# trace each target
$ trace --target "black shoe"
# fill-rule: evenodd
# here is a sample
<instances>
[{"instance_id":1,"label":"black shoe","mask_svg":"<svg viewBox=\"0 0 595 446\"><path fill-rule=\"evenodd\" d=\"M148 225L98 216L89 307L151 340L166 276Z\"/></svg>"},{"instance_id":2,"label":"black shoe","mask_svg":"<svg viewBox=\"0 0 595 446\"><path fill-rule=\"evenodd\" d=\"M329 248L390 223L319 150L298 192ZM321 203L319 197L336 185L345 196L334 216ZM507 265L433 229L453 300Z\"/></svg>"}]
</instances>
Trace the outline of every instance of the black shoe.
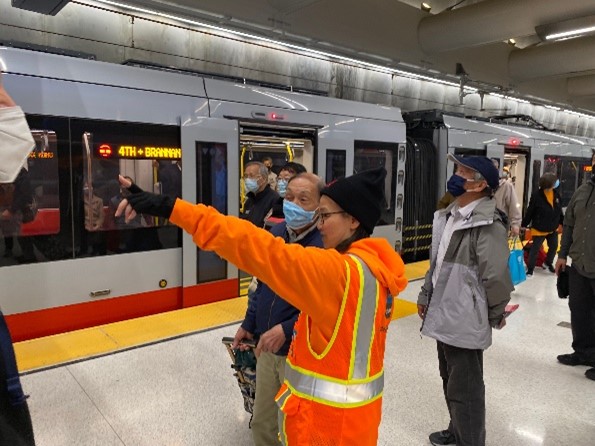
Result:
<instances>
[{"instance_id":1,"label":"black shoe","mask_svg":"<svg viewBox=\"0 0 595 446\"><path fill-rule=\"evenodd\" d=\"M595 368L590 368L592 369L588 369L585 373L585 375L587 378L595 381Z\"/></svg>"},{"instance_id":2,"label":"black shoe","mask_svg":"<svg viewBox=\"0 0 595 446\"><path fill-rule=\"evenodd\" d=\"M590 366L594 365L589 362L584 360L576 353L572 353L570 354L565 354L557 356L557 360L561 363L565 365L571 366L584 365Z\"/></svg>"},{"instance_id":3,"label":"black shoe","mask_svg":"<svg viewBox=\"0 0 595 446\"><path fill-rule=\"evenodd\" d=\"M544 269L547 268L551 273L555 273L555 267L550 263L544 262Z\"/></svg>"},{"instance_id":4,"label":"black shoe","mask_svg":"<svg viewBox=\"0 0 595 446\"><path fill-rule=\"evenodd\" d=\"M532 269L527 269L526 274L527 277L532 277L533 275L534 270Z\"/></svg>"},{"instance_id":5,"label":"black shoe","mask_svg":"<svg viewBox=\"0 0 595 446\"><path fill-rule=\"evenodd\" d=\"M456 445L456 439L454 434L447 430L442 431L433 433L429 435L429 439L432 444L436 446L439 445Z\"/></svg>"}]
</instances>

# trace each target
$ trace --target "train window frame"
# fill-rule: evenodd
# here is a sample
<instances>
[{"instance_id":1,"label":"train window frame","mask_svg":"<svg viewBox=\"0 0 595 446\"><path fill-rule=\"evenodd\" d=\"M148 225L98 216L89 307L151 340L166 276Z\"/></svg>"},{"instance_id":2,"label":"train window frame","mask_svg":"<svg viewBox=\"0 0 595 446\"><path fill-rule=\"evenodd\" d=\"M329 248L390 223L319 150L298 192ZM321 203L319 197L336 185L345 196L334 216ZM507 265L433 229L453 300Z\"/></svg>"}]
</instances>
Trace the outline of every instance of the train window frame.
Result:
<instances>
[{"instance_id":1,"label":"train window frame","mask_svg":"<svg viewBox=\"0 0 595 446\"><path fill-rule=\"evenodd\" d=\"M337 180L346 176L347 162L347 150L343 149L325 149L325 168L325 183L329 184ZM337 175L333 175L335 163L335 160L343 164L339 167Z\"/></svg>"},{"instance_id":2,"label":"train window frame","mask_svg":"<svg viewBox=\"0 0 595 446\"><path fill-rule=\"evenodd\" d=\"M228 210L229 192L228 188L229 182L228 162L229 156L229 148L227 143L202 141L195 141L196 158L195 170L196 180L196 192L197 202L215 207L220 213L227 214ZM212 251L203 250L196 247L196 270L197 284L227 279L227 261L222 258ZM217 172L223 170L223 181L217 177ZM217 191L217 186L224 186L223 194Z\"/></svg>"},{"instance_id":3,"label":"train window frame","mask_svg":"<svg viewBox=\"0 0 595 446\"><path fill-rule=\"evenodd\" d=\"M399 143L394 142L363 140L354 140L353 163L354 174L360 171L369 169L378 166L374 165L370 166L368 160L368 165L361 169L357 169L358 163L358 151L363 150L377 150L379 153L384 152L391 152L390 171L385 161L382 165L387 171L387 176L386 181L390 182L389 191L385 186L384 195L384 204L382 207L382 212L377 226L388 226L393 225L396 220L397 200L397 185L398 159Z\"/></svg>"}]
</instances>

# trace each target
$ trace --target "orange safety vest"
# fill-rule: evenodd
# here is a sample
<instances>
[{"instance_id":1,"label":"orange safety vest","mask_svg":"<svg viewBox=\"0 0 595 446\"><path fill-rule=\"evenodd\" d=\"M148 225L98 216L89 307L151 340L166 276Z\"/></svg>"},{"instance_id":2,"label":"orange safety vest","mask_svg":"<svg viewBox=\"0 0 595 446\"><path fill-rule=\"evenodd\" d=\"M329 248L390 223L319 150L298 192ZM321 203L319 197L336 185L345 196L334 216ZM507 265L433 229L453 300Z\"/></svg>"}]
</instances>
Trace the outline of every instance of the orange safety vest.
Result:
<instances>
[{"instance_id":1,"label":"orange safety vest","mask_svg":"<svg viewBox=\"0 0 595 446\"><path fill-rule=\"evenodd\" d=\"M279 415L280 439L283 446L356 446L376 445L381 417L382 396L384 383L383 365L387 327L392 318L393 300L387 289L380 285L366 264L355 256L349 255L346 260L347 280L339 315L331 338L323 352L319 353L314 351L310 342L310 317L302 312L295 326L293 340L287 359L284 383L276 397L280 410Z\"/></svg>"}]
</instances>

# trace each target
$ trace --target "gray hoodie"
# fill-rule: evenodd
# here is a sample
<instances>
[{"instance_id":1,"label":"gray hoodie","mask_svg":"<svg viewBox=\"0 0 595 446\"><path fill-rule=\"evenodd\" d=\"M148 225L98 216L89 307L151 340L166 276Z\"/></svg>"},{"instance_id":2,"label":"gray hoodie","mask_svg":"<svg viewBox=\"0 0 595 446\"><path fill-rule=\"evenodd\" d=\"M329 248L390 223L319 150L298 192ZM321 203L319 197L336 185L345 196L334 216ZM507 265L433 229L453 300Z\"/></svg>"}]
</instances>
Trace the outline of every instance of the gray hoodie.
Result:
<instances>
[{"instance_id":1,"label":"gray hoodie","mask_svg":"<svg viewBox=\"0 0 595 446\"><path fill-rule=\"evenodd\" d=\"M424 284L418 298L418 304L427 305L424 321L422 325L422 334L456 347L471 349L486 349L491 345L492 337L491 328L498 324L510 299L510 293L514 290L508 267L509 250L507 240L507 229L493 199L481 199L461 228L453 232L437 280L435 290L432 283L432 276L436 263L439 244L449 215L454 204L443 210L437 211L434 216L430 268L426 274Z\"/></svg>"}]
</instances>

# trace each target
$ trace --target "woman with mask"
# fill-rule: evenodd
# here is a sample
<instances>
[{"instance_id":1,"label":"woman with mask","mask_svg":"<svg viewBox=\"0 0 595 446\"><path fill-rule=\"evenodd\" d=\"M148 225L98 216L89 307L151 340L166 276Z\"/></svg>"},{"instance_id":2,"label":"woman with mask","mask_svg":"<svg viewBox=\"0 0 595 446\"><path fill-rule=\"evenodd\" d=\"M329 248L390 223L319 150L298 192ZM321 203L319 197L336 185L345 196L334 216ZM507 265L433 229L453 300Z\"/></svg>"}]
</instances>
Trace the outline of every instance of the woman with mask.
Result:
<instances>
[{"instance_id":1,"label":"woman with mask","mask_svg":"<svg viewBox=\"0 0 595 446\"><path fill-rule=\"evenodd\" d=\"M213 251L240 268L257 276L275 292L301 311L295 327L286 362L284 383L276 398L281 412L279 423L281 443L287 445L332 444L336 446L376 446L381 415L384 377L383 365L386 335L392 316L394 299L406 285L403 262L386 239L369 237L380 217L384 198L385 168L376 168L339 180L323 190L316 216L325 249L288 244L282 239L231 216L224 216L211 207L156 195L133 188L127 202L121 204L116 214L125 213L126 219L132 219L137 212L166 217L189 232L199 248Z\"/></svg>"},{"instance_id":2,"label":"woman with mask","mask_svg":"<svg viewBox=\"0 0 595 446\"><path fill-rule=\"evenodd\" d=\"M522 227L531 227L532 244L529 253L527 265L527 276L532 276L534 271L538 254L544 241L547 240L548 250L544 266L548 268L551 273L555 271L553 263L554 258L557 252L558 244L558 235L557 230L559 226L563 224L564 218L559 194L557 190L559 181L554 173L546 173L539 179L539 189L535 192L531 196L528 208L522 221Z\"/></svg>"},{"instance_id":3,"label":"woman with mask","mask_svg":"<svg viewBox=\"0 0 595 446\"><path fill-rule=\"evenodd\" d=\"M242 339L257 339L256 392L251 424L251 431L255 446L266 446L278 443L278 408L275 400L275 396L283 383L285 362L299 310L287 302L261 280L249 302L245 317L235 336L233 348L249 349L241 344ZM322 180L314 174L303 173L289 179L283 204L285 211L285 221L273 226L270 231L274 236L281 237L288 243L297 243L303 246L311 246L322 247L322 239L316 225L315 210L319 207L320 193L324 187Z\"/></svg>"}]
</instances>

